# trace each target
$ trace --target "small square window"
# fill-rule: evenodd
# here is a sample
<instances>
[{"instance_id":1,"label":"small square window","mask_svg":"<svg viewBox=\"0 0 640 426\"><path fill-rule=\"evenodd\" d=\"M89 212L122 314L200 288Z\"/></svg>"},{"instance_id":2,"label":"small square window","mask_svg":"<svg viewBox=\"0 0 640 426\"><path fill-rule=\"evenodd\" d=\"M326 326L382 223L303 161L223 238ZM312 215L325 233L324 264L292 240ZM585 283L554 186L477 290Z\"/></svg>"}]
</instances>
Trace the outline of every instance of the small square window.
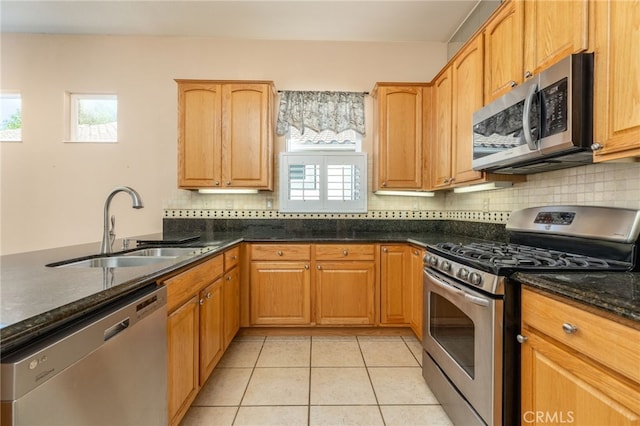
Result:
<instances>
[{"instance_id":1,"label":"small square window","mask_svg":"<svg viewBox=\"0 0 640 426\"><path fill-rule=\"evenodd\" d=\"M70 141L75 142L117 142L117 95L95 94L69 94Z\"/></svg>"},{"instance_id":2,"label":"small square window","mask_svg":"<svg viewBox=\"0 0 640 426\"><path fill-rule=\"evenodd\" d=\"M21 95L14 93L5 93L0 95L0 141L13 142L18 142L22 141L22 112Z\"/></svg>"}]
</instances>

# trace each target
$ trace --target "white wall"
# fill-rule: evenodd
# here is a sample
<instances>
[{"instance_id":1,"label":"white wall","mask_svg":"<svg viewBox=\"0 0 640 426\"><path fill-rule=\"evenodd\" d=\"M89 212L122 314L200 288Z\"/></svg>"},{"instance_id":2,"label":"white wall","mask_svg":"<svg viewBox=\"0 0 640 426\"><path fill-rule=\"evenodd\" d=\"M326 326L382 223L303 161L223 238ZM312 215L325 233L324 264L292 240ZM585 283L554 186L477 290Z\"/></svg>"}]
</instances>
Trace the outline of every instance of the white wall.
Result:
<instances>
[{"instance_id":1,"label":"white wall","mask_svg":"<svg viewBox=\"0 0 640 426\"><path fill-rule=\"evenodd\" d=\"M178 199L192 199L193 193L176 190L177 94L174 78L273 80L279 90L337 90L370 91L376 81L430 81L446 62L446 43L363 43L226 41L203 38L161 37L71 36L1 34L0 89L21 92L23 102L23 143L0 143L1 174L0 253L6 254L101 240L104 199L112 188L122 185L132 186L141 194L146 208L135 211L127 194L115 196L111 212L117 216L116 233L121 237L159 232L162 226L162 209L170 206ZM70 92L116 92L119 103L119 142L115 144L65 144L64 94ZM442 205L443 196L433 201L421 201L420 209ZM265 195L252 199L263 207ZM367 136L363 144L370 149L371 141ZM377 208L383 208L388 201L378 201Z\"/></svg>"}]
</instances>

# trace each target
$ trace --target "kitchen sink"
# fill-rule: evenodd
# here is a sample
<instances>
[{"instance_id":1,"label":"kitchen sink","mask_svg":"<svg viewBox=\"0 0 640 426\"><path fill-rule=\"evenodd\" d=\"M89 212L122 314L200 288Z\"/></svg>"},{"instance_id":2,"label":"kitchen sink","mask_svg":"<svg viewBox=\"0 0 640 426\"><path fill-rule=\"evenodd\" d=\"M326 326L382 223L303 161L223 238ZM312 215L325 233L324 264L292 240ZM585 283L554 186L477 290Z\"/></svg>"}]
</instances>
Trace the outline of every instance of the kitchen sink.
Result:
<instances>
[{"instance_id":1,"label":"kitchen sink","mask_svg":"<svg viewBox=\"0 0 640 426\"><path fill-rule=\"evenodd\" d=\"M141 266L168 261L176 258L178 256L140 256L121 255L117 256L98 257L64 263L47 265L47 266L58 267L83 268L99 268L132 267Z\"/></svg>"},{"instance_id":2,"label":"kitchen sink","mask_svg":"<svg viewBox=\"0 0 640 426\"><path fill-rule=\"evenodd\" d=\"M148 248L140 249L125 253L122 255L128 257L132 256L155 257L167 257L176 257L185 255L190 254L198 254L195 252L200 252L201 249L197 249L192 247L156 247L152 248Z\"/></svg>"}]
</instances>

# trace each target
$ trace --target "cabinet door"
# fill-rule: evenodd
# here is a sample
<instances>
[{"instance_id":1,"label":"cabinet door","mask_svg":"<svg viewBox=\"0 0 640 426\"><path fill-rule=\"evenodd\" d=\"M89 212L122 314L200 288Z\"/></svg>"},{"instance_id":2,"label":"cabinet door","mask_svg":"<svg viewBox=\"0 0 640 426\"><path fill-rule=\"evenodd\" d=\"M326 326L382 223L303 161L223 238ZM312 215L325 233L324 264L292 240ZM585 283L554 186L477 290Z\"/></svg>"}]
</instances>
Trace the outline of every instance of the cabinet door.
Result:
<instances>
[{"instance_id":1,"label":"cabinet door","mask_svg":"<svg viewBox=\"0 0 640 426\"><path fill-rule=\"evenodd\" d=\"M378 174L374 190L383 189L404 189L413 190L422 188L422 122L423 118L422 101L422 87L406 86L380 86L378 90L377 149L377 166Z\"/></svg>"},{"instance_id":2,"label":"cabinet door","mask_svg":"<svg viewBox=\"0 0 640 426\"><path fill-rule=\"evenodd\" d=\"M568 55L588 49L587 39L588 31L588 7L590 2L583 0L560 0L556 1L536 0L525 0L525 38L524 46L525 76L534 75L554 64Z\"/></svg>"},{"instance_id":3,"label":"cabinet door","mask_svg":"<svg viewBox=\"0 0 640 426\"><path fill-rule=\"evenodd\" d=\"M423 260L425 253L424 249L411 248L410 283L411 281L411 310L410 325L416 336L420 340L422 340L423 330L423 320L423 266L424 268Z\"/></svg>"},{"instance_id":4,"label":"cabinet door","mask_svg":"<svg viewBox=\"0 0 640 426\"><path fill-rule=\"evenodd\" d=\"M409 322L410 302L410 282L409 278L410 274L410 248L405 245L385 245L381 247L380 267L381 299L381 316L380 320L381 324L406 324Z\"/></svg>"},{"instance_id":5,"label":"cabinet door","mask_svg":"<svg viewBox=\"0 0 640 426\"><path fill-rule=\"evenodd\" d=\"M523 424L551 424L608 425L640 425L640 394L636 383L635 389L624 381L617 381L614 375L600 369L582 358L564 350L526 327L522 329L528 340L522 346L522 412ZM536 423L536 415L543 416Z\"/></svg>"},{"instance_id":6,"label":"cabinet door","mask_svg":"<svg viewBox=\"0 0 640 426\"><path fill-rule=\"evenodd\" d=\"M595 14L594 37L595 66L594 99L594 141L603 147L596 152L594 159L598 161L636 156L640 156L640 71L640 36L637 25L640 21L640 5L636 1L594 1Z\"/></svg>"},{"instance_id":7,"label":"cabinet door","mask_svg":"<svg viewBox=\"0 0 640 426\"><path fill-rule=\"evenodd\" d=\"M224 187L244 187L264 189L272 189L272 138L271 119L272 87L268 84L242 84L238 83L223 85L222 136L222 179Z\"/></svg>"},{"instance_id":8,"label":"cabinet door","mask_svg":"<svg viewBox=\"0 0 640 426\"><path fill-rule=\"evenodd\" d=\"M430 164L432 172L432 183L435 188L441 188L450 186L452 182L452 150L451 145L452 141L451 137L452 133L452 74L450 66L436 79L433 90L433 111L434 115L433 128L432 163Z\"/></svg>"},{"instance_id":9,"label":"cabinet door","mask_svg":"<svg viewBox=\"0 0 640 426\"><path fill-rule=\"evenodd\" d=\"M362 324L374 325L375 321L375 261L324 261L318 263L316 267L316 298L315 302L316 314L316 323L321 324L345 325Z\"/></svg>"},{"instance_id":10,"label":"cabinet door","mask_svg":"<svg viewBox=\"0 0 640 426\"><path fill-rule=\"evenodd\" d=\"M199 322L198 309L199 301L197 297L193 297L169 315L167 328L168 334L168 404L170 424L177 425L188 409L191 403L195 398L199 389L198 374L199 340Z\"/></svg>"},{"instance_id":11,"label":"cabinet door","mask_svg":"<svg viewBox=\"0 0 640 426\"><path fill-rule=\"evenodd\" d=\"M310 324L311 319L310 310L310 268L308 262L259 262L253 261L251 265L250 275L251 299L251 323L258 325L305 325Z\"/></svg>"},{"instance_id":12,"label":"cabinet door","mask_svg":"<svg viewBox=\"0 0 640 426\"><path fill-rule=\"evenodd\" d=\"M507 92L513 87L523 81L523 1L510 1L503 4L502 8L490 21L484 31L484 101L485 105Z\"/></svg>"},{"instance_id":13,"label":"cabinet door","mask_svg":"<svg viewBox=\"0 0 640 426\"><path fill-rule=\"evenodd\" d=\"M221 85L209 83L178 82L178 186L182 188L213 187L220 187L221 155Z\"/></svg>"},{"instance_id":14,"label":"cabinet door","mask_svg":"<svg viewBox=\"0 0 640 426\"><path fill-rule=\"evenodd\" d=\"M452 81L453 85L452 93L453 99L452 111L453 117L452 129L453 137L453 156L454 182L458 184L483 178L482 172L472 170L473 148L473 138L472 131L473 113L483 105L483 35L479 34L454 60Z\"/></svg>"},{"instance_id":15,"label":"cabinet door","mask_svg":"<svg viewBox=\"0 0 640 426\"><path fill-rule=\"evenodd\" d=\"M224 313L224 348L226 349L235 336L239 329L240 323L240 291L239 268L236 267L226 273L224 277L225 280L223 288L224 305L223 309Z\"/></svg>"},{"instance_id":16,"label":"cabinet door","mask_svg":"<svg viewBox=\"0 0 640 426\"><path fill-rule=\"evenodd\" d=\"M199 335L200 341L200 385L202 386L209 376L222 355L224 350L223 343L223 280L220 278L200 292L199 299L200 309L199 313L200 319Z\"/></svg>"}]
</instances>

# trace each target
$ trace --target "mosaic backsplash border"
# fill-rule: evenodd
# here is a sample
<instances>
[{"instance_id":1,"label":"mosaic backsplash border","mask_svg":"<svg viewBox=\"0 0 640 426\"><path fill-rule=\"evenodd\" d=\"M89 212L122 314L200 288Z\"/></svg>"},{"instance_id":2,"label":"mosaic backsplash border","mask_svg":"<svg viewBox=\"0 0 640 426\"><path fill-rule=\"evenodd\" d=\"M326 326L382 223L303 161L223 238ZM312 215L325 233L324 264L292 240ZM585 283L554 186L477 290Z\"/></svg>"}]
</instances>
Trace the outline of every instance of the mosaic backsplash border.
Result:
<instances>
[{"instance_id":1,"label":"mosaic backsplash border","mask_svg":"<svg viewBox=\"0 0 640 426\"><path fill-rule=\"evenodd\" d=\"M446 220L478 222L506 224L511 212L503 211L494 211L490 212L478 211L442 211L428 210L422 211L418 210L400 211L370 211L365 214L307 213L283 213L273 210L224 210L202 209L165 209L163 218L168 219L348 219L371 220Z\"/></svg>"}]
</instances>

